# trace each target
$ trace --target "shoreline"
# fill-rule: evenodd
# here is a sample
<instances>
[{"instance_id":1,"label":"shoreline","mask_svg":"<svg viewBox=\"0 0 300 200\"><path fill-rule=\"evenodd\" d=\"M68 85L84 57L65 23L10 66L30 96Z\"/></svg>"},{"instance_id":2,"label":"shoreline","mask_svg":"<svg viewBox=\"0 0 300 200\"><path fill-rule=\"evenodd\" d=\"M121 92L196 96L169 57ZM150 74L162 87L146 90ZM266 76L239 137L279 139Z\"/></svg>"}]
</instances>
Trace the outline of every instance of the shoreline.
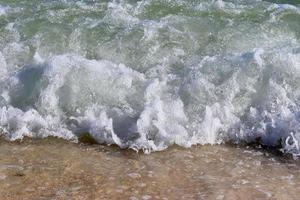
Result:
<instances>
[{"instance_id":1,"label":"shoreline","mask_svg":"<svg viewBox=\"0 0 300 200\"><path fill-rule=\"evenodd\" d=\"M154 152L149 155L139 154L130 150L122 150L114 146L91 145L72 143L59 139L49 138L47 139L26 139L22 142L8 142L0 139L0 199L140 199L252 199L257 198L282 199L296 199L300 181L300 165L298 161L275 155L267 151L246 147L235 147L230 145L202 146L197 146L187 149L175 146L161 152Z\"/></svg>"}]
</instances>

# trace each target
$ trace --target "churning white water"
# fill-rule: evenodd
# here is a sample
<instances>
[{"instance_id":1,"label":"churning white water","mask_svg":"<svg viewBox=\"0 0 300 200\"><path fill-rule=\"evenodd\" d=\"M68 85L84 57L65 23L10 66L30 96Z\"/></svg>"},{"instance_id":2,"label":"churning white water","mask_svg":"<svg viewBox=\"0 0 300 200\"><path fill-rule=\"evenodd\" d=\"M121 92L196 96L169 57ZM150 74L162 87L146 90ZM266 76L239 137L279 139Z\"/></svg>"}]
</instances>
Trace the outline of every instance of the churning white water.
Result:
<instances>
[{"instance_id":1,"label":"churning white water","mask_svg":"<svg viewBox=\"0 0 300 200\"><path fill-rule=\"evenodd\" d=\"M233 0L146 0L82 1L60 0L51 1L23 0L12 1L0 0L0 134L8 140L17 140L26 136L42 138L53 136L75 141L83 134L89 133L98 143L116 144L123 148L130 148L147 152L162 150L174 144L186 147L198 144L217 144L227 142L258 142L264 145L275 146L295 155L299 154L300 128L300 6L298 1L287 1Z\"/></svg>"}]
</instances>

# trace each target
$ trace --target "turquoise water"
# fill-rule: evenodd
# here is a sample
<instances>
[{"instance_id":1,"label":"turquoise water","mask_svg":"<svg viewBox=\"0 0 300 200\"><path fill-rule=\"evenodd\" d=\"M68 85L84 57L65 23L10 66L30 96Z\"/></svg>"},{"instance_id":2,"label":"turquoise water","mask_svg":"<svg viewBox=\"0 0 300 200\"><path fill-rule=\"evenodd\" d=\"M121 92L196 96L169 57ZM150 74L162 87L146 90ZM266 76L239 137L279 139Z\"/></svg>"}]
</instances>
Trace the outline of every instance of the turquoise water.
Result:
<instances>
[{"instance_id":1,"label":"turquoise water","mask_svg":"<svg viewBox=\"0 0 300 200\"><path fill-rule=\"evenodd\" d=\"M165 0L121 1L72 1L68 0L42 1L0 0L0 125L2 136L9 140L16 140L25 137L42 137L54 136L77 142L82 134L89 133L98 143L116 144L123 148L141 149L146 152L162 150L174 144L188 147L198 144L215 144L227 142L242 143L255 141L265 145L276 146L286 152L296 155L300 152L298 144L300 137L299 115L300 97L300 1L212 0L181 0L171 1Z\"/></svg>"}]
</instances>

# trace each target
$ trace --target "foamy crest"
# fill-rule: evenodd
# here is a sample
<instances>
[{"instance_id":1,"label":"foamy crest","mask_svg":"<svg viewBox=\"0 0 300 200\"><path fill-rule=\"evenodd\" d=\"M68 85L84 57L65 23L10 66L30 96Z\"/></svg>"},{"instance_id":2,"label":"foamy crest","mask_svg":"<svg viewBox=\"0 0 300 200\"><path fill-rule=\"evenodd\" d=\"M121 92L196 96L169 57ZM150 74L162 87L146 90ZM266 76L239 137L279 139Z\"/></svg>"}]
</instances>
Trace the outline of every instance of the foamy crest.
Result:
<instances>
[{"instance_id":1,"label":"foamy crest","mask_svg":"<svg viewBox=\"0 0 300 200\"><path fill-rule=\"evenodd\" d=\"M1 135L10 140L17 140L25 138L23 137L28 137L43 138L51 136L65 139L70 140L76 140L76 138L70 131L55 123L49 116L44 118L35 110L31 109L25 112L19 109L10 106L8 107L2 107L0 110Z\"/></svg>"}]
</instances>

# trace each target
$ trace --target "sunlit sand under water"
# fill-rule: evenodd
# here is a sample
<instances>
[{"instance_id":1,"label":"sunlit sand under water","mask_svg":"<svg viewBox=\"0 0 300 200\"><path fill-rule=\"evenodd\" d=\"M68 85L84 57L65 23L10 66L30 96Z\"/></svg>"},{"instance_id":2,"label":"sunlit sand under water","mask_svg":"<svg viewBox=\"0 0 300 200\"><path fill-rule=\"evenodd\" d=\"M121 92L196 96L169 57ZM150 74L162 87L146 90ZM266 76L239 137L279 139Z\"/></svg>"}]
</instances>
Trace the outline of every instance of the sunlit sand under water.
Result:
<instances>
[{"instance_id":1,"label":"sunlit sand under water","mask_svg":"<svg viewBox=\"0 0 300 200\"><path fill-rule=\"evenodd\" d=\"M0 199L129 199L255 199L298 199L300 188L300 165L299 161L275 154L270 151L249 147L239 147L227 145L208 146L198 146L188 149L174 147L162 152L155 152L149 155L141 154L128 150L120 150L119 148L96 145L86 145L70 143L55 139L48 139L44 140L27 140L21 143L0 141Z\"/></svg>"}]
</instances>

